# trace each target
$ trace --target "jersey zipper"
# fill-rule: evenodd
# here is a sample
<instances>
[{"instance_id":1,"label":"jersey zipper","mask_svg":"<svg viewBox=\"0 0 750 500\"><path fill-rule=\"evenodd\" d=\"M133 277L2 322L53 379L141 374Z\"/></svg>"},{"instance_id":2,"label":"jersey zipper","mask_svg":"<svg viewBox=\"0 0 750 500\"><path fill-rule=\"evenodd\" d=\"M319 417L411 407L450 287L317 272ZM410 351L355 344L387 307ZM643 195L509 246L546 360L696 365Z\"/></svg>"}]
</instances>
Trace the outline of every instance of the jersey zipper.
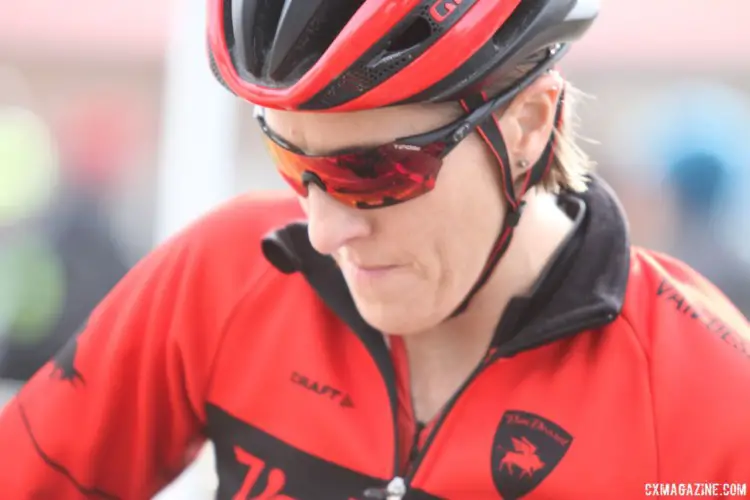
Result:
<instances>
[{"instance_id":1,"label":"jersey zipper","mask_svg":"<svg viewBox=\"0 0 750 500\"><path fill-rule=\"evenodd\" d=\"M425 427L419 427L410 453L408 466L404 476L397 475L383 488L370 488L364 492L365 498L375 500L404 500L408 492L409 486L429 448L437 435L446 417L452 410L456 402L470 385L484 370L502 356L495 354L478 365L459 389L448 402L430 431L421 450L419 448L420 435ZM399 474L398 467L395 474ZM395 439L398 443L398 435Z\"/></svg>"},{"instance_id":2,"label":"jersey zipper","mask_svg":"<svg viewBox=\"0 0 750 500\"><path fill-rule=\"evenodd\" d=\"M411 446L407 462L405 465L405 470L407 474L413 467L419 455L420 449L421 437L426 425L418 421L416 424L415 434Z\"/></svg>"},{"instance_id":3,"label":"jersey zipper","mask_svg":"<svg viewBox=\"0 0 750 500\"><path fill-rule=\"evenodd\" d=\"M458 400L479 375L498 360L528 349L540 346L527 346L523 348L517 348L512 351L499 349L481 362L474 370L447 403L429 433L421 450L417 449L413 446L410 454L408 467L403 477L400 474L399 464L397 452L394 478L383 488L369 488L364 493L364 497L369 500L405 500L408 494L409 487L429 449L439 432L445 420L452 410ZM569 330L573 332L594 328L600 324L606 324L613 320L614 314L609 313L597 318L590 318L579 321L577 325L570 325ZM398 423L394 419L396 445L398 449ZM419 432L415 441L418 449ZM392 401L392 404L397 404L397 401Z\"/></svg>"}]
</instances>

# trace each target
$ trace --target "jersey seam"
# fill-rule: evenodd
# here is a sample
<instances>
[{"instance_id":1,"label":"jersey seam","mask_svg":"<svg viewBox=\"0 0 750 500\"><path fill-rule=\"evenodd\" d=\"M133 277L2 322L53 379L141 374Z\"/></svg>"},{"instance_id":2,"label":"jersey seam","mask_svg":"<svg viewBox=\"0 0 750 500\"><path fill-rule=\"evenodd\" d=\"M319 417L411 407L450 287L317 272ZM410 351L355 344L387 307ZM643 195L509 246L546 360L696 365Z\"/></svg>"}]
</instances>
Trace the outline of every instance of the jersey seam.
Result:
<instances>
[{"instance_id":1,"label":"jersey seam","mask_svg":"<svg viewBox=\"0 0 750 500\"><path fill-rule=\"evenodd\" d=\"M26 436L30 441L39 458L49 467L56 472L60 474L80 493L86 498L95 497L110 500L120 500L121 497L112 494L93 486L85 486L76 478L68 468L50 457L42 448L37 439L27 415L25 407L22 400L22 391L16 397L17 408L24 427Z\"/></svg>"},{"instance_id":2,"label":"jersey seam","mask_svg":"<svg viewBox=\"0 0 750 500\"><path fill-rule=\"evenodd\" d=\"M275 270L269 267L256 279L249 282L232 306L220 328L219 339L209 365L208 374L203 393L203 400L204 404L208 402L208 394L213 383L216 370L217 359L223 347L223 344L228 334L230 327L240 310L240 307L245 301L257 288L258 283L265 279L268 274Z\"/></svg>"},{"instance_id":3,"label":"jersey seam","mask_svg":"<svg viewBox=\"0 0 750 500\"><path fill-rule=\"evenodd\" d=\"M656 469L656 481L658 482L660 478L660 455L656 409L654 385L652 377L653 373L652 368L652 360L646 348L637 332L635 327L624 313L619 316L625 325L629 328L631 334L635 339L642 351L647 364L648 374L648 380L650 396L654 442L655 447Z\"/></svg>"}]
</instances>

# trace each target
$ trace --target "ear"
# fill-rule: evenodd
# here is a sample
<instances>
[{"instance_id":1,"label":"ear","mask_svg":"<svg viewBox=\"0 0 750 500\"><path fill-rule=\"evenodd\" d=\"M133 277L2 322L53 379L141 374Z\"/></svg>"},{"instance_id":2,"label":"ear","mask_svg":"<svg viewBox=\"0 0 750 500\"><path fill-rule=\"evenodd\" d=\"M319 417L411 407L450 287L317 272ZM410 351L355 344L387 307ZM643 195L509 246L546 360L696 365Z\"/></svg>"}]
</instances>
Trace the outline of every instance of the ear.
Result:
<instances>
[{"instance_id":1,"label":"ear","mask_svg":"<svg viewBox=\"0 0 750 500\"><path fill-rule=\"evenodd\" d=\"M516 96L500 118L499 125L503 133L511 163L511 167L514 180L519 180L522 175L539 160L553 132L556 110L563 84L561 77L556 73L550 73L542 76Z\"/></svg>"}]
</instances>

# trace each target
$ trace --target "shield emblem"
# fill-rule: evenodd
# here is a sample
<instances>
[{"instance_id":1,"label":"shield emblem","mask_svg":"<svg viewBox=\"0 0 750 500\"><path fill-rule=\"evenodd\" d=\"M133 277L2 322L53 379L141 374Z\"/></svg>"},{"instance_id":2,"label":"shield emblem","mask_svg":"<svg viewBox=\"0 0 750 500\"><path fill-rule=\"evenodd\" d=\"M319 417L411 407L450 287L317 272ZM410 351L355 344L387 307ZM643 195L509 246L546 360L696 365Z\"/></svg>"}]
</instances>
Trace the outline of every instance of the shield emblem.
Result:
<instances>
[{"instance_id":1,"label":"shield emblem","mask_svg":"<svg viewBox=\"0 0 750 500\"><path fill-rule=\"evenodd\" d=\"M491 458L492 475L495 486L505 500L518 499L526 495L541 483L559 463L571 445L573 437L559 425L541 416L523 411L509 410L504 413L493 440Z\"/></svg>"}]
</instances>

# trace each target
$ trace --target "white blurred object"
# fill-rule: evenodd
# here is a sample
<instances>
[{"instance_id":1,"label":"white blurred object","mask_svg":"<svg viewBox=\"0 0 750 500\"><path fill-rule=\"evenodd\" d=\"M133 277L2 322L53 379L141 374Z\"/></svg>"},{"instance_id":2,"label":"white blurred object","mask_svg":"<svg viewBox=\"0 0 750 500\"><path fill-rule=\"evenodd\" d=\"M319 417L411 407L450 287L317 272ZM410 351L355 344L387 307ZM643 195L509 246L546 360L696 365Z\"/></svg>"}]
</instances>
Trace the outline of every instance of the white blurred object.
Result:
<instances>
[{"instance_id":1,"label":"white blurred object","mask_svg":"<svg viewBox=\"0 0 750 500\"><path fill-rule=\"evenodd\" d=\"M174 1L172 35L167 55L164 120L160 169L158 175L157 205L155 227L155 244L160 243L221 202L234 195L235 171L234 144L237 126L237 101L215 81L208 64L205 43L205 3L201 0ZM214 497L217 483L211 445L204 447L196 462L171 485L154 498L160 500L207 500Z\"/></svg>"},{"instance_id":2,"label":"white blurred object","mask_svg":"<svg viewBox=\"0 0 750 500\"><path fill-rule=\"evenodd\" d=\"M160 162L157 183L157 203L155 227L155 241L159 243L235 193L235 143L238 117L237 100L217 83L211 72L207 57L205 37L205 2L200 0L176 0L174 4L174 24L167 56L164 119Z\"/></svg>"},{"instance_id":3,"label":"white blurred object","mask_svg":"<svg viewBox=\"0 0 750 500\"><path fill-rule=\"evenodd\" d=\"M209 443L203 448L195 461L183 473L176 481L154 498L154 500L210 500L215 498L218 483L215 473L215 462L213 445Z\"/></svg>"}]
</instances>

